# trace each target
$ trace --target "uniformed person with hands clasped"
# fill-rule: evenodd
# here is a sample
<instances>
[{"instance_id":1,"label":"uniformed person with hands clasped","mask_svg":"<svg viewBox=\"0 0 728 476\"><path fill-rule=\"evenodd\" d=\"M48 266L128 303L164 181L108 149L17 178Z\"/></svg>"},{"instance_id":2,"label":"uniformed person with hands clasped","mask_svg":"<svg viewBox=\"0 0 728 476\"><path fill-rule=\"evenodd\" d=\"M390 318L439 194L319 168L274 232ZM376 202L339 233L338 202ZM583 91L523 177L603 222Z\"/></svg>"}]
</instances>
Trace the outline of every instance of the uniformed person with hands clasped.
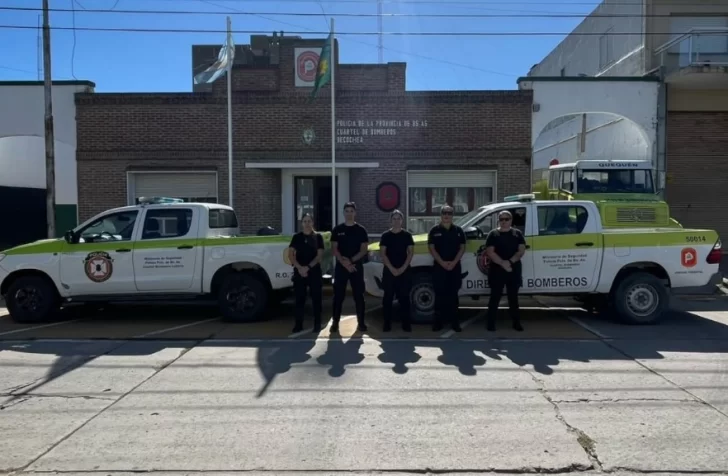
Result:
<instances>
[{"instance_id":1,"label":"uniformed person with hands clasped","mask_svg":"<svg viewBox=\"0 0 728 476\"><path fill-rule=\"evenodd\" d=\"M512 214L507 211L503 211L498 214L499 226L495 229L491 230L486 239L486 255L490 262L488 269L488 280L491 291L488 308L487 327L488 331L495 331L498 307L505 286L509 305L509 313L512 320L513 328L518 331L523 331L519 314L518 291L522 284L522 266L521 259L526 251L526 243L522 232L512 226Z\"/></svg>"},{"instance_id":2,"label":"uniformed person with hands clasped","mask_svg":"<svg viewBox=\"0 0 728 476\"><path fill-rule=\"evenodd\" d=\"M313 220L311 215L307 213L302 216L302 231L295 234L289 245L289 258L294 268L294 274L293 278L295 298L295 325L292 333L302 332L303 328L304 309L306 298L306 292L308 287L311 296L314 318L313 332L318 333L321 329L322 289L323 281L321 265L324 249L323 237L313 229Z\"/></svg>"},{"instance_id":3,"label":"uniformed person with hands clasped","mask_svg":"<svg viewBox=\"0 0 728 476\"><path fill-rule=\"evenodd\" d=\"M459 299L458 295L462 282L460 261L465 251L466 239L463 229L452 222L454 211L451 206L446 205L441 208L441 221L429 231L428 238L429 250L435 261L433 269L433 280L435 295L435 322L433 326L433 331L440 331L443 327L443 322L446 318L450 320L452 329L457 332L461 332L458 316Z\"/></svg>"},{"instance_id":4,"label":"uniformed person with hands clasped","mask_svg":"<svg viewBox=\"0 0 728 476\"><path fill-rule=\"evenodd\" d=\"M411 273L409 267L413 256L414 246L414 241L411 233L402 228L404 217L401 211L396 210L391 213L392 227L381 236L380 243L380 253L385 266L382 281L384 292L382 304L384 321L383 331L388 333L391 329L392 313L392 304L395 294L400 305L402 329L407 332L411 331L409 298Z\"/></svg>"},{"instance_id":5,"label":"uniformed person with hands clasped","mask_svg":"<svg viewBox=\"0 0 728 476\"><path fill-rule=\"evenodd\" d=\"M359 331L364 333L367 329L364 318L365 312L364 292L365 288L363 270L363 263L367 256L369 240L367 230L355 221L356 213L356 206L354 202L347 202L344 206L345 223L337 225L332 231L331 238L333 253L337 260L334 271L334 280L333 321L330 332L334 333L338 332L343 302L345 297L347 282L351 282L352 292L355 303Z\"/></svg>"}]
</instances>

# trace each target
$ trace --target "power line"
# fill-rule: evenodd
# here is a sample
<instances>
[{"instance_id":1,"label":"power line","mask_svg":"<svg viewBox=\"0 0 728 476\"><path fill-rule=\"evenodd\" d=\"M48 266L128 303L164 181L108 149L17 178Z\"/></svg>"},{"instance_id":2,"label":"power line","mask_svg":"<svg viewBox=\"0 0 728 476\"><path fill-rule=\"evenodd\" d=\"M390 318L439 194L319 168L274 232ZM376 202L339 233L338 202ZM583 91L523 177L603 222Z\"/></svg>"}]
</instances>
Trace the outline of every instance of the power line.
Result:
<instances>
[{"instance_id":1,"label":"power line","mask_svg":"<svg viewBox=\"0 0 728 476\"><path fill-rule=\"evenodd\" d=\"M520 5L531 6L535 5L556 6L587 6L595 8L601 4L597 1L588 2L582 1L571 2L557 1L527 2L523 1L509 1L505 0L497 1L468 1L446 0L382 0L382 4L399 5L435 5L448 6L452 5L491 6L501 6ZM268 0L269 3L309 4L317 3L344 4L359 4L376 5L377 0ZM681 2L659 1L654 1L654 5L677 6L686 6L695 7L697 3L686 1ZM608 6L639 6L640 3L633 1L614 2L610 0ZM260 0L216 0L225 3L260 3ZM699 6L725 6L725 2L718 1L711 3L700 2ZM189 2L195 2L200 0L163 0L178 3L182 1ZM147 0L138 0L140 2Z\"/></svg>"},{"instance_id":2,"label":"power line","mask_svg":"<svg viewBox=\"0 0 728 476\"><path fill-rule=\"evenodd\" d=\"M587 16L594 18L667 18L673 16L669 14L590 14L567 13L517 14L433 14L411 13L337 13L328 15L336 17L379 18L504 18L583 18ZM167 15L233 15L256 16L266 15L274 16L311 17L326 17L326 13L308 12L248 12L239 10L228 12L201 11L189 10L113 10L92 9L86 8L78 12L74 9L50 8L50 12L87 13L116 14ZM39 11L43 9L32 7L0 7L0 10L21 11ZM209 2L204 3L215 5Z\"/></svg>"},{"instance_id":3,"label":"power line","mask_svg":"<svg viewBox=\"0 0 728 476\"><path fill-rule=\"evenodd\" d=\"M451 37L504 37L515 36L530 37L559 36L630 36L635 35L658 36L673 35L669 32L583 32L579 33L573 32L398 32L394 31L386 32L357 32L337 31L336 34L342 36L376 36L380 34L391 36ZM75 27L79 31L142 33L170 33L183 34L187 33L204 34L226 34L227 30L209 29L168 29L146 28L112 28L90 27ZM286 33L293 35L309 35L326 36L331 32L310 30L308 31L287 31ZM271 32L264 30L232 30L234 34L265 35ZM0 29L10 29L35 30L38 26L18 25L0 25ZM73 30L73 27L63 27L55 26L50 29L64 31Z\"/></svg>"}]
</instances>

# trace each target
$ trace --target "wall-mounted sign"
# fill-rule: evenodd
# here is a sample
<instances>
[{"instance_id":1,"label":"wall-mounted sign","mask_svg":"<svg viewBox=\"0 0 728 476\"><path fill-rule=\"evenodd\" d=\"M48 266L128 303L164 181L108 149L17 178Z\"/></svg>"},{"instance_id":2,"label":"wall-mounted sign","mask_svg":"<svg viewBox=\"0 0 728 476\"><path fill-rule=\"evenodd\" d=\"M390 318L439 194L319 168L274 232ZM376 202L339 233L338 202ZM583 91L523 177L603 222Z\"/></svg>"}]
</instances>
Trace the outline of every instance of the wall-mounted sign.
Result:
<instances>
[{"instance_id":1,"label":"wall-mounted sign","mask_svg":"<svg viewBox=\"0 0 728 476\"><path fill-rule=\"evenodd\" d=\"M295 70L294 74L296 87L313 87L320 55L322 48L294 48L294 60Z\"/></svg>"},{"instance_id":2,"label":"wall-mounted sign","mask_svg":"<svg viewBox=\"0 0 728 476\"><path fill-rule=\"evenodd\" d=\"M315 132L313 128L307 128L303 130L302 136L303 142L307 145L311 145L315 139L316 137Z\"/></svg>"},{"instance_id":3,"label":"wall-mounted sign","mask_svg":"<svg viewBox=\"0 0 728 476\"><path fill-rule=\"evenodd\" d=\"M379 209L384 212L391 212L398 208L400 204L400 188L394 182L383 182L376 188L376 204Z\"/></svg>"},{"instance_id":4,"label":"wall-mounted sign","mask_svg":"<svg viewBox=\"0 0 728 476\"><path fill-rule=\"evenodd\" d=\"M339 144L360 144L386 136L395 136L399 134L402 129L422 129L428 127L428 121L417 119L398 120L382 119L374 120L336 120L336 142Z\"/></svg>"}]
</instances>

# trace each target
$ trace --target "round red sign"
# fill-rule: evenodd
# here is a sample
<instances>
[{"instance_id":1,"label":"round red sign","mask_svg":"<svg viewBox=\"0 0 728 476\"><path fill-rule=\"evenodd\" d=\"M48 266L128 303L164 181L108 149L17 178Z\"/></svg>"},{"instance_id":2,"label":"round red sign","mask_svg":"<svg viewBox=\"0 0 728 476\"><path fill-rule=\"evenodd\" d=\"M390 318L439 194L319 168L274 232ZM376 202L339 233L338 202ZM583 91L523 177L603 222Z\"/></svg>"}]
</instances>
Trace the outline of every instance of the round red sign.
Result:
<instances>
[{"instance_id":1,"label":"round red sign","mask_svg":"<svg viewBox=\"0 0 728 476\"><path fill-rule=\"evenodd\" d=\"M313 82L315 79L320 55L312 51L305 51L299 55L297 59L296 72L297 75L300 80L308 82Z\"/></svg>"},{"instance_id":2,"label":"round red sign","mask_svg":"<svg viewBox=\"0 0 728 476\"><path fill-rule=\"evenodd\" d=\"M376 198L378 208L383 211L388 212L395 210L399 206L400 200L400 189L395 183L389 182L384 182L377 187Z\"/></svg>"}]
</instances>

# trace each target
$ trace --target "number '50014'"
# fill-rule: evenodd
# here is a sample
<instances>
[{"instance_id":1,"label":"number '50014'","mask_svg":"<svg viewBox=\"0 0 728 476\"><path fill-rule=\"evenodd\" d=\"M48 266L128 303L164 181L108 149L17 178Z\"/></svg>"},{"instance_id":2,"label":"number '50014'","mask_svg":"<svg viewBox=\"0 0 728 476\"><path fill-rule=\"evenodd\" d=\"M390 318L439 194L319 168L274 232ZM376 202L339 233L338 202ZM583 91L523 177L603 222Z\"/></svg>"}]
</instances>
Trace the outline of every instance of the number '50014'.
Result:
<instances>
[{"instance_id":1,"label":"number '50014'","mask_svg":"<svg viewBox=\"0 0 728 476\"><path fill-rule=\"evenodd\" d=\"M686 242L705 242L706 240L707 239L703 236L686 236Z\"/></svg>"}]
</instances>

